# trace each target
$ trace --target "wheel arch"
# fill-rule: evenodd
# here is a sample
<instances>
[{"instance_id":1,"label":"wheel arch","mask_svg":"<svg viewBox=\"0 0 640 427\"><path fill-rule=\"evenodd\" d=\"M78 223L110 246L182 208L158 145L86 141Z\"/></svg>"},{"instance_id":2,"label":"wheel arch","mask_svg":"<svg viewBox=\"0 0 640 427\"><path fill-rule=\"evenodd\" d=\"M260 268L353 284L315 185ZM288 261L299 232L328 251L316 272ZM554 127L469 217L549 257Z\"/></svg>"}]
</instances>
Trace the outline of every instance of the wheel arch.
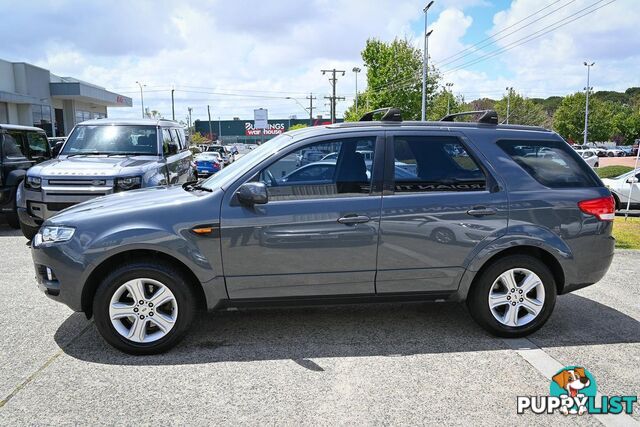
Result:
<instances>
[{"instance_id":1,"label":"wheel arch","mask_svg":"<svg viewBox=\"0 0 640 427\"><path fill-rule=\"evenodd\" d=\"M457 299L461 300L466 299L467 295L484 271L490 266L498 260L511 255L527 255L542 260L549 268L554 278L558 294L561 294L565 284L566 278L564 270L560 262L551 252L544 248L532 245L518 245L503 249L493 254L482 262L481 266L475 271L466 270L457 294Z\"/></svg>"},{"instance_id":2,"label":"wheel arch","mask_svg":"<svg viewBox=\"0 0 640 427\"><path fill-rule=\"evenodd\" d=\"M195 293L199 309L206 309L206 297L201 283L192 270L180 260L166 253L147 249L133 249L117 253L107 258L97 265L89 275L83 288L81 299L81 304L82 310L89 319L92 315L93 300L101 280L110 271L119 266L124 264L143 260L158 261L166 265L170 265L182 272L188 280L189 284Z\"/></svg>"}]
</instances>

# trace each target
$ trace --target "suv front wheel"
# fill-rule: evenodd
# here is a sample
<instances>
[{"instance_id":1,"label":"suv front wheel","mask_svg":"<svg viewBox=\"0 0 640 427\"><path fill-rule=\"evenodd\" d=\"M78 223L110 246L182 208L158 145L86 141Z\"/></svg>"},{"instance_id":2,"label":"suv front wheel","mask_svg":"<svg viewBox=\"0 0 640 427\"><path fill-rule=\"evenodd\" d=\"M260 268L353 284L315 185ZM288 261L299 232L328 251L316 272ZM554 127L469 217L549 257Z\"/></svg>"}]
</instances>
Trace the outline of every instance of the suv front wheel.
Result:
<instances>
[{"instance_id":1,"label":"suv front wheel","mask_svg":"<svg viewBox=\"0 0 640 427\"><path fill-rule=\"evenodd\" d=\"M479 324L494 335L510 338L521 337L532 333L541 327L547 321L553 310L557 294L555 281L551 272L545 264L533 257L525 255L511 255L495 262L482 272L475 282L467 298L467 305L472 316Z\"/></svg>"},{"instance_id":2,"label":"suv front wheel","mask_svg":"<svg viewBox=\"0 0 640 427\"><path fill-rule=\"evenodd\" d=\"M142 261L128 264L116 269L103 280L96 293L93 304L93 311L96 325L100 333L108 343L124 352L137 355L161 353L168 350L180 341L186 333L195 314L196 302L192 289L182 272L172 267L153 262Z\"/></svg>"}]
</instances>

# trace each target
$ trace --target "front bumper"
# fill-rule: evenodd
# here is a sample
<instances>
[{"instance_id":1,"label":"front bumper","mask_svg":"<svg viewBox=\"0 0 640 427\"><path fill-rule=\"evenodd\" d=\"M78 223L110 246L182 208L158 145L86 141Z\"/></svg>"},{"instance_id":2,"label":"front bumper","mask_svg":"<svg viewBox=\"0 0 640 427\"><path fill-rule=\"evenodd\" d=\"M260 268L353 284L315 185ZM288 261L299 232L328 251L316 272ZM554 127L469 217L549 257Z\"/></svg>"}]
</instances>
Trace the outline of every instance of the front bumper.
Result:
<instances>
[{"instance_id":1,"label":"front bumper","mask_svg":"<svg viewBox=\"0 0 640 427\"><path fill-rule=\"evenodd\" d=\"M47 297L64 304L75 311L82 311L82 293L86 279L87 266L83 262L83 257L80 251L75 248L75 240L58 244L50 244L31 249L36 276L37 286Z\"/></svg>"}]
</instances>

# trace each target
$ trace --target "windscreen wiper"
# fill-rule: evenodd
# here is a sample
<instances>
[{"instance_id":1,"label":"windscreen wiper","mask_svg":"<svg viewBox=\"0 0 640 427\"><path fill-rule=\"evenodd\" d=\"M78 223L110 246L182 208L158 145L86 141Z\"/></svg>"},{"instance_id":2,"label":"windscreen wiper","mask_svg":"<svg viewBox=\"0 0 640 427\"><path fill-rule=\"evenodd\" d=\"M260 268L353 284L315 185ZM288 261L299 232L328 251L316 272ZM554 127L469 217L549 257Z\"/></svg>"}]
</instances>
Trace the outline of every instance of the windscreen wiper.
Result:
<instances>
[{"instance_id":1,"label":"windscreen wiper","mask_svg":"<svg viewBox=\"0 0 640 427\"><path fill-rule=\"evenodd\" d=\"M68 158L69 157L79 156L86 155L84 156L97 155L109 155L113 153L107 152L103 152L95 151L93 152L81 152L69 154L66 154ZM62 153L63 155L66 153Z\"/></svg>"},{"instance_id":2,"label":"windscreen wiper","mask_svg":"<svg viewBox=\"0 0 640 427\"><path fill-rule=\"evenodd\" d=\"M187 191L199 190L201 191L212 192L213 190L209 188L199 185L197 181L191 181L184 184L183 183L183 188Z\"/></svg>"}]
</instances>

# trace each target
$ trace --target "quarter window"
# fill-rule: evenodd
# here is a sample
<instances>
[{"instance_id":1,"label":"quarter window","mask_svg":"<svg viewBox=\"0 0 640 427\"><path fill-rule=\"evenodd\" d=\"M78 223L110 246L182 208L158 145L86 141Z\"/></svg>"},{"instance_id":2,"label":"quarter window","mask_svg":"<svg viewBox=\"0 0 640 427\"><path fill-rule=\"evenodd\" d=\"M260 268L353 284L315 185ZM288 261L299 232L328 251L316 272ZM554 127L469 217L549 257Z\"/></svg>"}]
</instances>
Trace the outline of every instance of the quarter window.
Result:
<instances>
[{"instance_id":1,"label":"quarter window","mask_svg":"<svg viewBox=\"0 0 640 427\"><path fill-rule=\"evenodd\" d=\"M595 177L588 165L581 160L579 154L563 141L524 141L502 140L497 142L498 146L504 151L522 168L542 185L552 188L589 187L598 185Z\"/></svg>"},{"instance_id":2,"label":"quarter window","mask_svg":"<svg viewBox=\"0 0 640 427\"><path fill-rule=\"evenodd\" d=\"M395 137L394 144L395 159L394 164L394 193L407 193L445 191L480 191L486 189L486 179L484 173L457 138L453 137Z\"/></svg>"},{"instance_id":3,"label":"quarter window","mask_svg":"<svg viewBox=\"0 0 640 427\"><path fill-rule=\"evenodd\" d=\"M363 196L370 194L375 137L367 137L325 141L312 144L288 154L260 172L255 179L263 182L268 188L270 200L287 200Z\"/></svg>"}]
</instances>

